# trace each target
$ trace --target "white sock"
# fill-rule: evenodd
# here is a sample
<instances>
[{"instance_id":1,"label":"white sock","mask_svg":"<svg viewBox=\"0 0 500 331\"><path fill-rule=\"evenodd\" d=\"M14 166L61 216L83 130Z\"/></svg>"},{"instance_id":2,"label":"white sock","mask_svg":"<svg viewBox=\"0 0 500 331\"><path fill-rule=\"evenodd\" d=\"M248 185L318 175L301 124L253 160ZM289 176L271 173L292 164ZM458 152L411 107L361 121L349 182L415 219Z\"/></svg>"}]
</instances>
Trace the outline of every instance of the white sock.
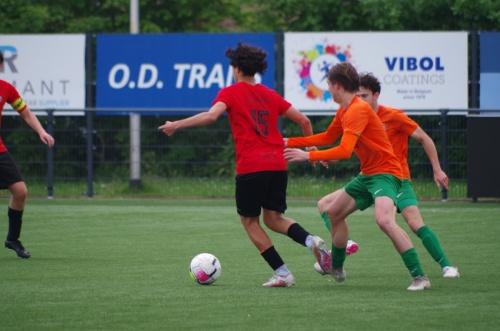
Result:
<instances>
[{"instance_id":1,"label":"white sock","mask_svg":"<svg viewBox=\"0 0 500 331\"><path fill-rule=\"evenodd\" d=\"M285 264L282 265L282 266L275 270L276 275L285 276L289 274L290 274L290 272L288 268L287 268Z\"/></svg>"},{"instance_id":2,"label":"white sock","mask_svg":"<svg viewBox=\"0 0 500 331\"><path fill-rule=\"evenodd\" d=\"M305 241L305 245L310 249L312 245L312 237L313 239L312 235L308 235Z\"/></svg>"}]
</instances>

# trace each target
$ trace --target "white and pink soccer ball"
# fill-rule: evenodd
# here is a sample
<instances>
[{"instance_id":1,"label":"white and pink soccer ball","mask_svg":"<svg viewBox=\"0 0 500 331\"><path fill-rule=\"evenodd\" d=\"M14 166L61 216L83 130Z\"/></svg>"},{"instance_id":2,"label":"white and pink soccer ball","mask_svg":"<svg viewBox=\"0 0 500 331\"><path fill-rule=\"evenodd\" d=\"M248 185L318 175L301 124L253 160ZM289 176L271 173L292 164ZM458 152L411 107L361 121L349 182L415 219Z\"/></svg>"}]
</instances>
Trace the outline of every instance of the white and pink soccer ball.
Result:
<instances>
[{"instance_id":1,"label":"white and pink soccer ball","mask_svg":"<svg viewBox=\"0 0 500 331\"><path fill-rule=\"evenodd\" d=\"M199 284L204 285L209 285L213 283L220 277L221 273L221 265L219 260L213 255L209 253L202 253L195 256L191 261L189 270L191 278Z\"/></svg>"}]
</instances>

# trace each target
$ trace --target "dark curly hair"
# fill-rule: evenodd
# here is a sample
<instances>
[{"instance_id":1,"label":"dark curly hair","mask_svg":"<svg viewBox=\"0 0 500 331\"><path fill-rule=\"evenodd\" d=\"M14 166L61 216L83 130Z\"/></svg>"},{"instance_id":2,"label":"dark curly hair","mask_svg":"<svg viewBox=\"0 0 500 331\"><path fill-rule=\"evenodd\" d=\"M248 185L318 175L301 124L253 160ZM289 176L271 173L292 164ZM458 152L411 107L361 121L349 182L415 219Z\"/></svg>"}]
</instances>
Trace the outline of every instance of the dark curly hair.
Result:
<instances>
[{"instance_id":1,"label":"dark curly hair","mask_svg":"<svg viewBox=\"0 0 500 331\"><path fill-rule=\"evenodd\" d=\"M268 66L267 60L266 59L267 53L263 50L259 48L243 42L239 42L237 47L234 49L229 49L225 52L225 56L230 59L230 63L232 67L238 68L241 70L244 76L253 76L257 73L264 74Z\"/></svg>"},{"instance_id":2,"label":"dark curly hair","mask_svg":"<svg viewBox=\"0 0 500 331\"><path fill-rule=\"evenodd\" d=\"M378 92L379 94L381 91L381 86L380 81L372 74L374 73L361 73L360 76L360 86L364 87L364 88L368 89L374 94Z\"/></svg>"},{"instance_id":3,"label":"dark curly hair","mask_svg":"<svg viewBox=\"0 0 500 331\"><path fill-rule=\"evenodd\" d=\"M352 64L345 62L341 62L330 68L328 75L328 80L333 84L338 83L348 92L355 93L358 91L360 82L359 81L359 76L356 70Z\"/></svg>"}]
</instances>

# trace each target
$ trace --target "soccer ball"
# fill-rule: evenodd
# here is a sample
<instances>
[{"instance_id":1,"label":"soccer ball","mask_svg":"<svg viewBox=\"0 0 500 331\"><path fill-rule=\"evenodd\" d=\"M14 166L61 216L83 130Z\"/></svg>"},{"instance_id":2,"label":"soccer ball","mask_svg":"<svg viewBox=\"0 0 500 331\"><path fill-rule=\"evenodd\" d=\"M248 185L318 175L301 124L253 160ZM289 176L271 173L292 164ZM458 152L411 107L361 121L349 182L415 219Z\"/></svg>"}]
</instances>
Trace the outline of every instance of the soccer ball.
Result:
<instances>
[{"instance_id":1,"label":"soccer ball","mask_svg":"<svg viewBox=\"0 0 500 331\"><path fill-rule=\"evenodd\" d=\"M214 255L207 253L202 253L195 256L191 261L189 270L191 278L199 284L204 285L209 285L213 283L220 277L221 273L221 266L220 262Z\"/></svg>"}]
</instances>

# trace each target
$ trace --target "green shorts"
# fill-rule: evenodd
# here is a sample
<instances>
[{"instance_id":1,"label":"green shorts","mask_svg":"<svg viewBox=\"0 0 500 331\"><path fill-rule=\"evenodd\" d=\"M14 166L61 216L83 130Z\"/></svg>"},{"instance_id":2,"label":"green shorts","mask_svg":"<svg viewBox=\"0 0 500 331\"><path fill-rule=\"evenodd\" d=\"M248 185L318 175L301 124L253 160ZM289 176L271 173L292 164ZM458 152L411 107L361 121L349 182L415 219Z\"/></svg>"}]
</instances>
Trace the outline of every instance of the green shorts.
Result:
<instances>
[{"instance_id":1,"label":"green shorts","mask_svg":"<svg viewBox=\"0 0 500 331\"><path fill-rule=\"evenodd\" d=\"M382 196L386 196L392 199L395 205L397 204L397 195L401 187L401 180L394 176L389 174L378 174L370 176L363 175L359 175L348 183L345 188L345 190L355 201L356 205L359 210L364 210L373 205L376 197Z\"/></svg>"},{"instance_id":2,"label":"green shorts","mask_svg":"<svg viewBox=\"0 0 500 331\"><path fill-rule=\"evenodd\" d=\"M400 213L407 207L412 206L417 206L418 208L418 203L415 192L414 191L412 187L411 181L407 179L403 179L401 183L401 187L398 191L397 198L397 212Z\"/></svg>"}]
</instances>

